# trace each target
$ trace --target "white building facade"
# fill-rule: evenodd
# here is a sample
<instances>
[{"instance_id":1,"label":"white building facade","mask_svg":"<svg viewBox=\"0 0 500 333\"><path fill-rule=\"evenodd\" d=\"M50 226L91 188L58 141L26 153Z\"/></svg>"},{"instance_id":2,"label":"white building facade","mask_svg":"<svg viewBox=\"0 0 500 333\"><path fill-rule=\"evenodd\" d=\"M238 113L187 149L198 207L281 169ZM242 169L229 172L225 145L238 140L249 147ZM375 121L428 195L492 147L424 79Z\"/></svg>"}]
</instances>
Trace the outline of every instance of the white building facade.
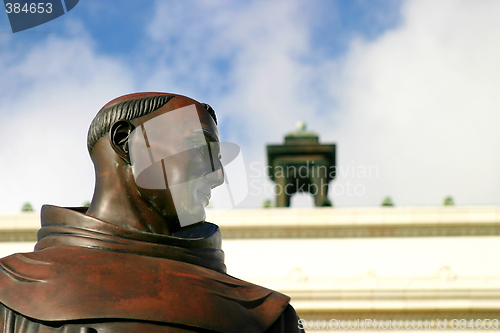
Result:
<instances>
[{"instance_id":1,"label":"white building facade","mask_svg":"<svg viewBox=\"0 0 500 333\"><path fill-rule=\"evenodd\" d=\"M309 332L329 332L344 328L349 330L416 329L428 330L500 329L500 207L447 207L310 208L305 209L279 208L244 210L231 210L221 214L209 209L208 219L221 227L228 274L258 284L283 292L292 298L292 304L302 319L301 324ZM31 251L36 241L36 233L39 227L39 215L34 213L24 213L18 215L0 216L0 255L5 256L11 253Z\"/></svg>"}]
</instances>

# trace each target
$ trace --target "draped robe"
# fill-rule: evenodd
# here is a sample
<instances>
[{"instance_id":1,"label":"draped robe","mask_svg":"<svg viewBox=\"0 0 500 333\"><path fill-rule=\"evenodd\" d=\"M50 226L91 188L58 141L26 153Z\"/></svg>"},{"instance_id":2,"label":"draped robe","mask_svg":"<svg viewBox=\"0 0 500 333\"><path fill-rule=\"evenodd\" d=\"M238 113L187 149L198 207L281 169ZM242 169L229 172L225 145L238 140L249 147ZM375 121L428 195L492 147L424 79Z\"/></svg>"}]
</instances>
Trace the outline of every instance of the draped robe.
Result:
<instances>
[{"instance_id":1,"label":"draped robe","mask_svg":"<svg viewBox=\"0 0 500 333\"><path fill-rule=\"evenodd\" d=\"M285 333L304 332L298 329L298 320L294 310L289 304L289 297L282 294L227 275L221 244L221 235L217 226L207 222L186 231L169 236L143 232L117 226L84 214L82 210L45 205L42 210L42 227L38 233L38 241L33 252L16 254L0 259L0 332L7 333L113 333L146 332L150 333L205 332L258 333Z\"/></svg>"}]
</instances>

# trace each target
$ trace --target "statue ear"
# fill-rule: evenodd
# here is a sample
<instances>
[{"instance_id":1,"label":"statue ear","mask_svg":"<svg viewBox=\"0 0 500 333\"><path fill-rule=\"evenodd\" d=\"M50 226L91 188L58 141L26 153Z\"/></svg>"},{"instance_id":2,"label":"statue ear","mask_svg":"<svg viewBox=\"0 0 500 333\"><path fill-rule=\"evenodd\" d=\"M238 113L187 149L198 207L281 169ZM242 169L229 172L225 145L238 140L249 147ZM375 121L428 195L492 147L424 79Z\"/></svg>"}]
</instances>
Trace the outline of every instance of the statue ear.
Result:
<instances>
[{"instance_id":1,"label":"statue ear","mask_svg":"<svg viewBox=\"0 0 500 333\"><path fill-rule=\"evenodd\" d=\"M112 126L109 133L111 145L114 151L124 160L130 165L130 159L128 141L132 131L136 128L136 127L127 120L117 120Z\"/></svg>"}]
</instances>

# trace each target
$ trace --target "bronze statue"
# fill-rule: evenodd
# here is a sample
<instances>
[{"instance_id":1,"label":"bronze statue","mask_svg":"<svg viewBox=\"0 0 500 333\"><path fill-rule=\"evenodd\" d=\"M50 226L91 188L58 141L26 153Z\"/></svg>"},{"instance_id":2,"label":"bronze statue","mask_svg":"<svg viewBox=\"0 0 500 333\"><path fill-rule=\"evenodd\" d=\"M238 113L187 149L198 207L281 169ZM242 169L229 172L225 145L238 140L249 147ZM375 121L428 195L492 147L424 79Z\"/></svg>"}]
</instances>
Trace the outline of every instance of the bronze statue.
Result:
<instances>
[{"instance_id":1,"label":"bronze statue","mask_svg":"<svg viewBox=\"0 0 500 333\"><path fill-rule=\"evenodd\" d=\"M44 333L179 332L284 333L303 332L298 326L298 318L286 295L228 276L224 265L220 231L216 225L204 221L211 189L222 184L224 177L218 149L219 137L214 109L184 96L164 93L139 93L120 97L106 104L98 113L89 129L88 148L95 167L96 179L95 191L90 208L64 208L47 205L41 211L42 226L34 252L11 255L0 260L0 332L16 333L37 332Z\"/></svg>"}]
</instances>

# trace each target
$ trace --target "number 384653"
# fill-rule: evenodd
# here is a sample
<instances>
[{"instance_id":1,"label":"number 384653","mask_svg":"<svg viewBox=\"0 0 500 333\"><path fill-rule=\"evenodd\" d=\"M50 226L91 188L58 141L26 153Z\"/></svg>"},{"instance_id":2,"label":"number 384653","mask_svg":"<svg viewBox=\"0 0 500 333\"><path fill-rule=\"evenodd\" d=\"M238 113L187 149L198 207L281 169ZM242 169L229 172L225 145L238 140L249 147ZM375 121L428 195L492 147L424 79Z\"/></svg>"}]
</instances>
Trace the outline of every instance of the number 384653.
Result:
<instances>
[{"instance_id":1,"label":"number 384653","mask_svg":"<svg viewBox=\"0 0 500 333\"><path fill-rule=\"evenodd\" d=\"M454 329L498 329L499 327L499 320L497 319L489 320L491 319L478 319L474 320L474 319L469 320L463 319L453 319L451 322L451 327Z\"/></svg>"},{"instance_id":2,"label":"number 384653","mask_svg":"<svg viewBox=\"0 0 500 333\"><path fill-rule=\"evenodd\" d=\"M48 14L52 13L52 3L25 3L22 5L19 3L5 3L7 15L12 13L16 14L20 13L33 14L37 14L35 13L42 14L46 13Z\"/></svg>"}]
</instances>

